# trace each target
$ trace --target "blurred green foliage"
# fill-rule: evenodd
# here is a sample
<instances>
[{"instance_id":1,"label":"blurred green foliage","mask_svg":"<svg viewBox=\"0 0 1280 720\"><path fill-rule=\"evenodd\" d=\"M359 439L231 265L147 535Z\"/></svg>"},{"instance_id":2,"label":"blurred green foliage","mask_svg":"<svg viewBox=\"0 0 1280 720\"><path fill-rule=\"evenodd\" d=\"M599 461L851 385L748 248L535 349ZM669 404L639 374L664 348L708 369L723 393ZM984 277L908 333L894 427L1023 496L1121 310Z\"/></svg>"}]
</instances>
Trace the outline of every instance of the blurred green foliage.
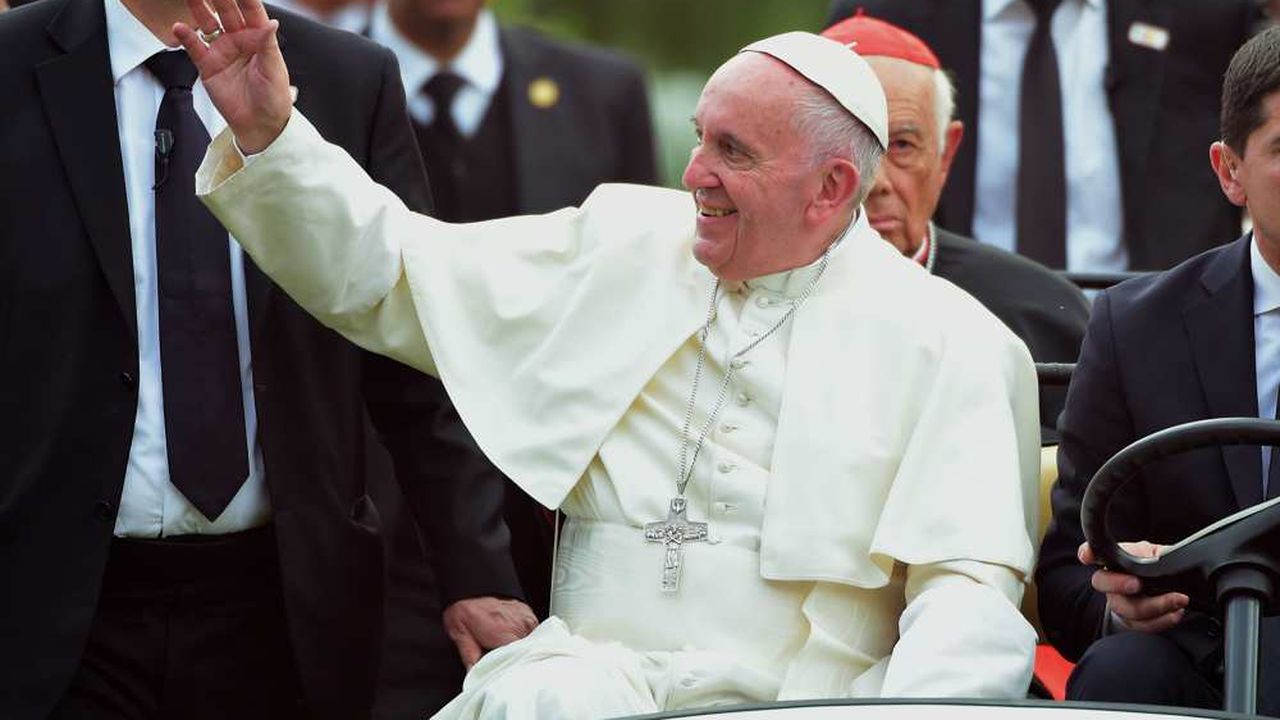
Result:
<instances>
[{"instance_id":1,"label":"blurred green foliage","mask_svg":"<svg viewBox=\"0 0 1280 720\"><path fill-rule=\"evenodd\" d=\"M693 137L689 123L701 86L714 69L738 49L756 39L788 30L820 30L830 0L491 0L491 7L503 22L532 26L552 36L616 49L633 58L649 71L652 110L658 142L662 183L676 187Z\"/></svg>"},{"instance_id":2,"label":"blurred green foliage","mask_svg":"<svg viewBox=\"0 0 1280 720\"><path fill-rule=\"evenodd\" d=\"M829 0L494 0L491 4L497 15L507 21L535 26L554 35L622 49L654 70L682 69L709 72L733 52L753 40L776 33L794 29L813 30L820 28L829 4Z\"/></svg>"}]
</instances>

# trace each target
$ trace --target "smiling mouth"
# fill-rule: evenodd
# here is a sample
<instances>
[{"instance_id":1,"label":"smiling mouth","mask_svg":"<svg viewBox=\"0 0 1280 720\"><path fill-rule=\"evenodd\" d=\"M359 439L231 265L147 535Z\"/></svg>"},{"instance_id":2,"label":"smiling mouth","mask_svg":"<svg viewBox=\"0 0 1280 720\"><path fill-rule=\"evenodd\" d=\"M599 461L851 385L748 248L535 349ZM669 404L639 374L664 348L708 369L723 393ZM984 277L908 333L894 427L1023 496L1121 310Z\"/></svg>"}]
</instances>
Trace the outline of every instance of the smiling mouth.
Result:
<instances>
[{"instance_id":1,"label":"smiling mouth","mask_svg":"<svg viewBox=\"0 0 1280 720\"><path fill-rule=\"evenodd\" d=\"M699 214L704 217L711 217L715 218L726 217L737 213L736 209L726 208L722 209L699 206Z\"/></svg>"}]
</instances>

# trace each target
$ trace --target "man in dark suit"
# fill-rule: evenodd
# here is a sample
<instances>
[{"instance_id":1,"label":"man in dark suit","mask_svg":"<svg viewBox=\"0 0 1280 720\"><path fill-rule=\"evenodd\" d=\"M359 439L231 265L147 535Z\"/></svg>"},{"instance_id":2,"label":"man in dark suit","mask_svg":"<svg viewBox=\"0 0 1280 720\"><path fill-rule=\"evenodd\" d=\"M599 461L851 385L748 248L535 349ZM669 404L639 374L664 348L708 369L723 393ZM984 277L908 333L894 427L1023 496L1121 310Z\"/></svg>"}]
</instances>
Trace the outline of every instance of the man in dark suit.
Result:
<instances>
[{"instance_id":1,"label":"man in dark suit","mask_svg":"<svg viewBox=\"0 0 1280 720\"><path fill-rule=\"evenodd\" d=\"M364 353L310 318L261 274L192 198L194 167L221 121L181 50L164 52L173 22L188 18L185 3L168 0L43 0L0 16L0 92L7 100L0 132L0 207L7 220L0 234L0 369L12 380L0 397L0 570L6 590L0 605L0 705L6 718L77 717L360 718L368 715L379 665L385 578L378 495L392 489L392 464L419 519L439 549L440 596L474 643L486 648L526 632L533 617L521 603L486 596L519 596L500 518L502 485L478 456L439 388L408 369ZM282 14L280 35L302 106L323 133L416 208L430 204L393 57L365 40Z\"/></svg>"},{"instance_id":2,"label":"man in dark suit","mask_svg":"<svg viewBox=\"0 0 1280 720\"><path fill-rule=\"evenodd\" d=\"M1211 146L1211 162L1227 199L1249 209L1255 230L1231 244L1201 254L1164 273L1125 282L1098 295L1063 417L1058 482L1053 492L1054 520L1043 543L1037 576L1041 620L1052 643L1068 658L1080 660L1067 689L1070 698L1220 707L1221 639L1217 621L1188 607L1188 597L1175 592L1143 597L1137 577L1092 568L1093 553L1083 542L1079 511L1085 487L1101 465L1128 444L1163 428L1199 419L1228 416L1275 417L1280 374L1280 189L1274 169L1275 146L1280 142L1280 29L1270 28L1247 43L1235 56L1225 77L1221 142ZM1142 542L1135 551L1152 553L1223 517L1280 493L1280 459L1271 449L1237 446L1185 452L1146 467L1140 477L1123 490L1111 509L1111 529L1117 538ZM1270 715L1280 711L1280 652L1270 620L1264 627L1261 708Z\"/></svg>"},{"instance_id":3,"label":"man in dark suit","mask_svg":"<svg viewBox=\"0 0 1280 720\"><path fill-rule=\"evenodd\" d=\"M1040 362L1075 362L1090 312L1085 297L1075 286L1033 261L950 232L930 222L966 129L962 122L953 119L954 91L931 48L917 37L883 20L864 15L839 22L822 33L844 44L854 43L880 79L888 103L889 145L874 187L864 203L871 224L906 256L914 258L929 271L951 281L977 298L1026 343L1034 359ZM1041 398L1041 422L1044 434L1052 434L1065 396L1059 389L1045 388Z\"/></svg>"},{"instance_id":4,"label":"man in dark suit","mask_svg":"<svg viewBox=\"0 0 1280 720\"><path fill-rule=\"evenodd\" d=\"M936 218L945 227L1030 257L1056 269L1104 271L1165 269L1240 232L1240 210L1219 198L1212 175L1202 166L1203 149L1216 138L1216 119L1220 101L1219 81L1231 55L1256 28L1261 14L1256 0L1010 0L833 0L827 25L854 14L856 8L910 30L931 46L954 77L959 93L958 113L973 138L959 152ZM1037 12L1045 12L1054 29L1036 41ZM1077 92L1058 93L1042 72ZM1034 134L1033 142L1019 143L1020 126ZM1034 170L1018 173L1021 159ZM1019 212L1020 194L1028 204ZM1032 102L1017 104L1023 94Z\"/></svg>"},{"instance_id":5,"label":"man in dark suit","mask_svg":"<svg viewBox=\"0 0 1280 720\"><path fill-rule=\"evenodd\" d=\"M482 0L388 0L374 8L368 36L396 53L409 97L408 103L436 201L436 216L447 221L466 222L548 211L579 204L600 182L656 183L654 144L644 77L636 66L610 53L555 42L529 30L500 26ZM509 489L506 518L511 530L513 555L529 601L541 617L547 615L553 538L549 522L539 507L513 485Z\"/></svg>"}]
</instances>

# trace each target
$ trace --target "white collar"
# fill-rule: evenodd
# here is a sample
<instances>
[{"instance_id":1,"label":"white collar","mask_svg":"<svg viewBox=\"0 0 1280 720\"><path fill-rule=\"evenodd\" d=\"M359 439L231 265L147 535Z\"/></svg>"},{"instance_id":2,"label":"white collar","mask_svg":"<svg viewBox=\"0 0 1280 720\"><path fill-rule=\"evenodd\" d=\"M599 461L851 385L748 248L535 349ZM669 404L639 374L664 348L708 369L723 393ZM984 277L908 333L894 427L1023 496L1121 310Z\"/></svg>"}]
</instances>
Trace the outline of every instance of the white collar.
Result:
<instances>
[{"instance_id":1,"label":"white collar","mask_svg":"<svg viewBox=\"0 0 1280 720\"><path fill-rule=\"evenodd\" d=\"M487 94L495 92L501 79L503 61L496 20L490 10L484 8L478 16L474 30L463 49L448 67L468 84ZM379 3L373 11L370 23L370 38L391 50L397 57L405 90L411 96L419 92L424 84L438 72L440 63L408 39L392 22L386 3Z\"/></svg>"},{"instance_id":2,"label":"white collar","mask_svg":"<svg viewBox=\"0 0 1280 720\"><path fill-rule=\"evenodd\" d=\"M1020 4L1023 0L983 0L982 7L982 20L989 21L1008 10L1013 5ZM1081 0L1086 5L1097 9L1101 7L1103 0ZM1065 2L1069 0L1062 0Z\"/></svg>"},{"instance_id":3,"label":"white collar","mask_svg":"<svg viewBox=\"0 0 1280 720\"><path fill-rule=\"evenodd\" d=\"M1254 315L1260 315L1280 308L1280 275L1269 266L1261 254L1256 237L1250 241L1250 262L1254 285Z\"/></svg>"},{"instance_id":4,"label":"white collar","mask_svg":"<svg viewBox=\"0 0 1280 720\"><path fill-rule=\"evenodd\" d=\"M122 78L144 63L147 59L156 53L168 49L147 27L124 6L121 0L104 0L108 48L114 83L118 84Z\"/></svg>"}]
</instances>

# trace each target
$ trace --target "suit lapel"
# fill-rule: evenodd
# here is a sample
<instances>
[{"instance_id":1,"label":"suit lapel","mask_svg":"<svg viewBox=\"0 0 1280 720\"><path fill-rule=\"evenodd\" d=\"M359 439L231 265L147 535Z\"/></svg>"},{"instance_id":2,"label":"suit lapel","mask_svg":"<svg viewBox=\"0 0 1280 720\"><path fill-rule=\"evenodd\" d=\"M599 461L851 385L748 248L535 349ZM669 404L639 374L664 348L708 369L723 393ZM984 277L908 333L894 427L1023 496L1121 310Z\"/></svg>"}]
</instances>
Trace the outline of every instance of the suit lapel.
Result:
<instances>
[{"instance_id":1,"label":"suit lapel","mask_svg":"<svg viewBox=\"0 0 1280 720\"><path fill-rule=\"evenodd\" d=\"M502 28L499 33L504 59L504 73L501 91L507 93L508 105L511 114L513 162L516 175L517 206L522 213L534 208L560 204L554 192L561 184L552 176L574 153L562 143L573 140L563 126L558 103L546 108L536 107L529 98L529 87L535 79L551 75L544 66L539 50L518 33Z\"/></svg>"},{"instance_id":2,"label":"suit lapel","mask_svg":"<svg viewBox=\"0 0 1280 720\"><path fill-rule=\"evenodd\" d=\"M36 69L37 81L46 113L75 202L110 289L135 341L137 333L132 255L128 211L118 133L113 84L102 3L95 0L68 0L46 31L65 54L42 63Z\"/></svg>"},{"instance_id":3,"label":"suit lapel","mask_svg":"<svg viewBox=\"0 0 1280 720\"><path fill-rule=\"evenodd\" d=\"M1136 22L1168 30L1171 18L1168 3L1145 0L1110 0L1107 5L1110 60L1105 83L1119 150L1122 188L1127 214L1143 191L1144 177L1154 121L1158 115L1158 103L1162 91L1167 51L1144 47L1129 41L1129 31ZM1132 240L1137 234L1129 230L1125 235Z\"/></svg>"},{"instance_id":4,"label":"suit lapel","mask_svg":"<svg viewBox=\"0 0 1280 720\"><path fill-rule=\"evenodd\" d=\"M1211 415L1215 417L1257 417L1257 410L1253 320L1253 283L1248 264L1249 235L1218 254L1200 278L1206 296L1191 303L1184 311L1184 319L1197 371ZM1225 446L1221 450L1237 501L1242 508L1255 504L1262 499L1260 454L1255 446Z\"/></svg>"}]
</instances>

